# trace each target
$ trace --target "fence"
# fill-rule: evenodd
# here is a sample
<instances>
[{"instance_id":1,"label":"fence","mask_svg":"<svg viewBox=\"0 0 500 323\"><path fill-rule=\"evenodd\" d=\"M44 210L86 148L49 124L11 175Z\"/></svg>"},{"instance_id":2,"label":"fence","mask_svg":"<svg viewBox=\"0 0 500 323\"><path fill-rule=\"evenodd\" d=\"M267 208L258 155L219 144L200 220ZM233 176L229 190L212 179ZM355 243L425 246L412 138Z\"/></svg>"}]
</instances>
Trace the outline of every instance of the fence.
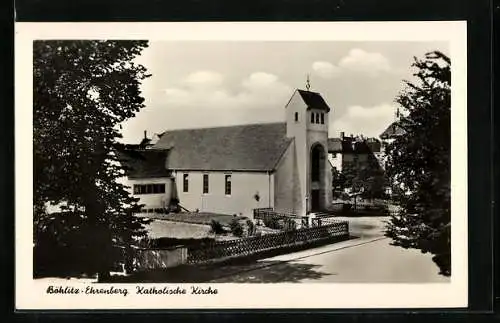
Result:
<instances>
[{"instance_id":1,"label":"fence","mask_svg":"<svg viewBox=\"0 0 500 323\"><path fill-rule=\"evenodd\" d=\"M275 229L279 229L287 231L290 230L294 230L298 227L302 228L308 226L308 221L307 217L298 216L292 211L284 211L278 212L271 208L258 208L253 211L255 221L258 220L263 222L265 226Z\"/></svg>"},{"instance_id":2,"label":"fence","mask_svg":"<svg viewBox=\"0 0 500 323\"><path fill-rule=\"evenodd\" d=\"M132 266L139 271L147 270L162 269L174 267L183 264L187 263L187 247L180 246L166 249L135 249L135 256L133 260Z\"/></svg>"},{"instance_id":3,"label":"fence","mask_svg":"<svg viewBox=\"0 0 500 323\"><path fill-rule=\"evenodd\" d=\"M296 213L292 211L284 211L278 212L276 211L272 208L258 208L253 210L254 218L255 219L262 219L269 216L281 218L296 217L297 217Z\"/></svg>"},{"instance_id":4,"label":"fence","mask_svg":"<svg viewBox=\"0 0 500 323\"><path fill-rule=\"evenodd\" d=\"M229 241L222 241L216 242L203 246L194 246L188 247L187 264L196 264L220 261L235 257L253 255L271 250L277 250L292 247L304 246L321 242L326 242L344 240L349 237L348 221L337 221L328 225L309 228L305 228L277 233Z\"/></svg>"}]
</instances>

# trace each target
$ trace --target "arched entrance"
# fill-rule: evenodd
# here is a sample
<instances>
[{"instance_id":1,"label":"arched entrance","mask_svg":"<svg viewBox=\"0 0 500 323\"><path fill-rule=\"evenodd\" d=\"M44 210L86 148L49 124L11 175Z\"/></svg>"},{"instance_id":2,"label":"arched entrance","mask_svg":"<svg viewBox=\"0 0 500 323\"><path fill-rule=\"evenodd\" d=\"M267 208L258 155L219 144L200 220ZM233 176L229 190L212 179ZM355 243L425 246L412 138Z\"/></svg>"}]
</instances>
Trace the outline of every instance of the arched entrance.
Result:
<instances>
[{"instance_id":1,"label":"arched entrance","mask_svg":"<svg viewBox=\"0 0 500 323\"><path fill-rule=\"evenodd\" d=\"M324 148L321 144L317 143L312 146L310 157L310 180L311 212L316 212L321 210L325 207L324 203L325 199L325 166L326 156Z\"/></svg>"}]
</instances>

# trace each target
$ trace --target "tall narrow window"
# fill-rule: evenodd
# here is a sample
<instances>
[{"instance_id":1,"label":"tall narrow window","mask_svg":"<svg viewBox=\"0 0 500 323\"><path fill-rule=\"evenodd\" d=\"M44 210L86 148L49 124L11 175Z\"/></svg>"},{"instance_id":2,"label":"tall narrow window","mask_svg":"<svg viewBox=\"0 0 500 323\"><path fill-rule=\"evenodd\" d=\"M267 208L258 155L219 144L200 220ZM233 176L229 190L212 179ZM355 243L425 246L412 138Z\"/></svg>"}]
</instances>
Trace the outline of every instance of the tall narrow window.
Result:
<instances>
[{"instance_id":1,"label":"tall narrow window","mask_svg":"<svg viewBox=\"0 0 500 323\"><path fill-rule=\"evenodd\" d=\"M231 188L232 190L231 183L231 175L225 175L225 194L227 195L231 195Z\"/></svg>"},{"instance_id":2,"label":"tall narrow window","mask_svg":"<svg viewBox=\"0 0 500 323\"><path fill-rule=\"evenodd\" d=\"M295 112L295 122L298 122L298 112Z\"/></svg>"},{"instance_id":3,"label":"tall narrow window","mask_svg":"<svg viewBox=\"0 0 500 323\"><path fill-rule=\"evenodd\" d=\"M325 117L324 119L324 113L321 113L321 124L324 124L325 119L324 121Z\"/></svg>"},{"instance_id":4,"label":"tall narrow window","mask_svg":"<svg viewBox=\"0 0 500 323\"><path fill-rule=\"evenodd\" d=\"M316 115L316 124L319 124L320 123L319 120L320 117L318 112Z\"/></svg>"},{"instance_id":5,"label":"tall narrow window","mask_svg":"<svg viewBox=\"0 0 500 323\"><path fill-rule=\"evenodd\" d=\"M314 123L315 119L315 115L312 111L311 113L311 123Z\"/></svg>"},{"instance_id":6,"label":"tall narrow window","mask_svg":"<svg viewBox=\"0 0 500 323\"><path fill-rule=\"evenodd\" d=\"M209 193L209 175L207 174L203 174L203 193L205 194Z\"/></svg>"},{"instance_id":7,"label":"tall narrow window","mask_svg":"<svg viewBox=\"0 0 500 323\"><path fill-rule=\"evenodd\" d=\"M188 174L183 174L183 192L188 192L189 188L189 179Z\"/></svg>"}]
</instances>

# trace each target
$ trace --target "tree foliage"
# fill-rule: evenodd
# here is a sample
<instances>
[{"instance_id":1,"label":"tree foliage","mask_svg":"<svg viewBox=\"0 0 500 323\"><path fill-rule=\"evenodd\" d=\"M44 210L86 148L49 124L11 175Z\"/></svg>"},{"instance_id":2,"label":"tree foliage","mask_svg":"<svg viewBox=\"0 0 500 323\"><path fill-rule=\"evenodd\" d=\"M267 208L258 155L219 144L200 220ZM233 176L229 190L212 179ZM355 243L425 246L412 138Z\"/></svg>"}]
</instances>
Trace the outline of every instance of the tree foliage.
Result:
<instances>
[{"instance_id":1,"label":"tree foliage","mask_svg":"<svg viewBox=\"0 0 500 323\"><path fill-rule=\"evenodd\" d=\"M386 234L393 239L394 244L407 248L416 248L434 255L433 259L443 275L451 275L450 206L450 166L451 124L450 114L451 100L451 80L450 59L442 53L436 51L426 54L424 59L416 59L412 66L416 68L416 82L405 82L407 86L397 98L397 102L403 109L402 116L396 124L404 130L404 135L396 137L387 147L387 172L394 185L400 188L402 193L395 197L402 211L392 217Z\"/></svg>"},{"instance_id":2,"label":"tree foliage","mask_svg":"<svg viewBox=\"0 0 500 323\"><path fill-rule=\"evenodd\" d=\"M113 153L117 140L121 138L119 124L132 117L144 106L140 91L141 80L149 76L142 65L136 64L134 60L147 45L147 41L72 41L34 41L33 46L33 98L34 203L36 244L43 248L42 234L59 226L53 223L75 223L73 230L62 226L66 232L86 232L70 242L73 246L78 247L89 266L88 270L105 274L112 265L111 249L115 245L128 245L134 237L144 235L143 225L145 221L131 215L138 207L138 200L131 197L122 184L117 179L123 176L123 170ZM46 208L49 203L64 206L64 212L49 215ZM55 239L69 239L68 234L62 235L57 230L51 233ZM75 217L79 219L70 221L64 217Z\"/></svg>"}]
</instances>

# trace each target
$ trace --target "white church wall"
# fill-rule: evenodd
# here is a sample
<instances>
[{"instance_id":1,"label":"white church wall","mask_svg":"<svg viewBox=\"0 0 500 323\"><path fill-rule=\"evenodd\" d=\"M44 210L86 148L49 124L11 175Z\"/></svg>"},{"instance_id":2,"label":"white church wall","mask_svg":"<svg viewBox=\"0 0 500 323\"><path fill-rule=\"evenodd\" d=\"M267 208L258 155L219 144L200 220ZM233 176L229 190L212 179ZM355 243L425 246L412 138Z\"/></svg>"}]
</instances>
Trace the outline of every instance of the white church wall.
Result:
<instances>
[{"instance_id":1,"label":"white church wall","mask_svg":"<svg viewBox=\"0 0 500 323\"><path fill-rule=\"evenodd\" d=\"M299 194L299 201L296 205L298 214L305 215L306 211L305 199L308 193L307 177L309 166L309 153L306 132L307 134L307 126L310 121L306 105L297 90L292 97L286 108L287 136L289 137L293 137L295 142L295 154L297 177L297 182ZM298 113L299 119L296 123L295 119L295 113Z\"/></svg>"},{"instance_id":2,"label":"white church wall","mask_svg":"<svg viewBox=\"0 0 500 323\"><path fill-rule=\"evenodd\" d=\"M296 156L296 148L294 143L292 143L285 152L280 161L274 174L274 189L275 195L274 199L275 203L275 210L279 212L284 212L291 211L297 214L302 211L302 200L300 187L296 184L299 182L298 167Z\"/></svg>"},{"instance_id":3,"label":"white church wall","mask_svg":"<svg viewBox=\"0 0 500 323\"><path fill-rule=\"evenodd\" d=\"M180 204L187 209L191 211L210 212L226 214L240 214L250 217L253 215L253 209L265 207L274 207L273 193L274 181L273 175L263 172L247 172L235 171L231 172L217 171L204 172L200 171L177 171L175 175ZM225 185L226 175L231 175L231 194L226 196ZM203 193L203 175L208 173L209 179L209 189L208 193ZM184 174L188 174L188 192L183 192L183 182ZM254 198L257 193L259 197L259 202Z\"/></svg>"}]
</instances>

